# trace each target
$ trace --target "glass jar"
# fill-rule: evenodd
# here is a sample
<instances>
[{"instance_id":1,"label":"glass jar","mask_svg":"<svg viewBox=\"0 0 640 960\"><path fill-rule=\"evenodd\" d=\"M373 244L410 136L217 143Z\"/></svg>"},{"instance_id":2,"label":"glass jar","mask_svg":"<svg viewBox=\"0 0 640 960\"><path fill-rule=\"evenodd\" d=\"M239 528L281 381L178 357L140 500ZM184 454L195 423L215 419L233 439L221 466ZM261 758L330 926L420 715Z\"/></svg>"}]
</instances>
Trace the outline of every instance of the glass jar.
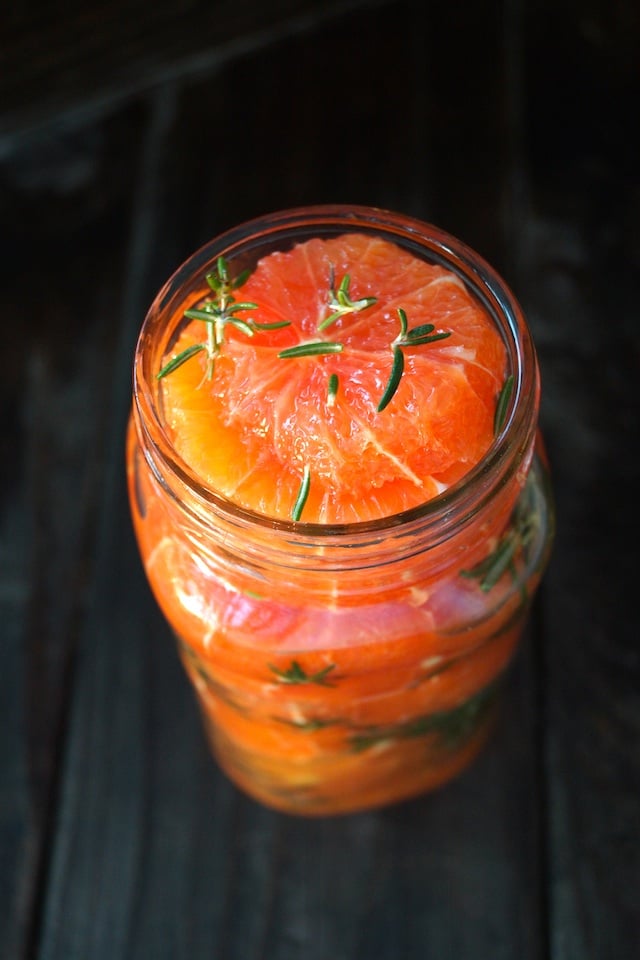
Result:
<instances>
[{"instance_id":1,"label":"glass jar","mask_svg":"<svg viewBox=\"0 0 640 960\"><path fill-rule=\"evenodd\" d=\"M245 224L217 238L188 259L159 293L143 325L135 356L133 408L127 443L128 476L133 521L146 573L156 598L176 636L181 657L196 692L215 757L232 780L257 800L288 813L315 815L343 813L395 802L435 788L461 772L484 745L495 716L501 687L548 556L553 524L547 472L537 433L539 375L533 344L520 308L500 277L472 251L436 228L401 215L360 207L315 207L273 215ZM165 429L158 372L166 358L184 311L203 291L203 278L221 256L242 271L276 249L281 251L312 237L331 237L350 231L385 237L419 257L452 270L489 314L504 340L513 387L493 443L482 460L457 483L424 505L375 521L329 525L270 519L239 506L208 487L177 454Z\"/></svg>"}]
</instances>

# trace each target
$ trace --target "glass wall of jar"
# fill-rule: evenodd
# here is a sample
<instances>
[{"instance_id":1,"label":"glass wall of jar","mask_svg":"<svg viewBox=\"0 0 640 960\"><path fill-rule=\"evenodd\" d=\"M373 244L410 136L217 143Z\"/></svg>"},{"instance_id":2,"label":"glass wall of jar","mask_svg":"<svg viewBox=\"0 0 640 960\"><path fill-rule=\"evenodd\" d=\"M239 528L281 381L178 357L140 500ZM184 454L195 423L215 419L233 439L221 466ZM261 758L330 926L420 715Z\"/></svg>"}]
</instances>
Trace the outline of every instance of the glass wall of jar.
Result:
<instances>
[{"instance_id":1,"label":"glass wall of jar","mask_svg":"<svg viewBox=\"0 0 640 960\"><path fill-rule=\"evenodd\" d=\"M146 573L157 600L176 637L183 662L194 686L215 757L232 780L256 799L286 812L320 816L393 803L441 785L464 769L485 742L496 714L500 690L548 556L553 525L547 470L537 431L539 379L533 343L518 304L495 272L468 248L435 228L403 216L364 208L342 207L289 211L246 224L215 240L193 256L160 292L143 326L136 353L134 400L128 439L128 476L134 524ZM161 382L157 377L183 323L184 311L205 296L203 278L222 255L235 276L265 256L313 237L334 237L348 231L381 236L416 256L453 272L489 314L506 345L509 390L503 394L493 443L481 461L441 494L412 509L366 522L327 524L269 518L231 501L206 484L176 451L166 427Z\"/></svg>"}]
</instances>

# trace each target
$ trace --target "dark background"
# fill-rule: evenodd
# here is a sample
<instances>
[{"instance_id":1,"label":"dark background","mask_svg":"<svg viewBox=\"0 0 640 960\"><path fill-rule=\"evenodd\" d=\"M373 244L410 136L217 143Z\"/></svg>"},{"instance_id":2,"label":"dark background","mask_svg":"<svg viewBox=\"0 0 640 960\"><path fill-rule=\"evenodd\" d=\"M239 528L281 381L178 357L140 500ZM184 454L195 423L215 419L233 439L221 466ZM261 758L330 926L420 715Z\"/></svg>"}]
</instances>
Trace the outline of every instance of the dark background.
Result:
<instances>
[{"instance_id":1,"label":"dark background","mask_svg":"<svg viewBox=\"0 0 640 960\"><path fill-rule=\"evenodd\" d=\"M637 614L640 171L638 157L640 6L633 0L468 0L447 4L409 0L187 0L74 2L18 3L0 13L0 463L0 956L9 960L202 960L634 960L640 944L640 634ZM190 252L224 228L272 209L324 201L384 206L432 221L471 244L503 274L522 302L538 345L543 379L542 419L553 470L559 520L555 552L512 678L504 718L490 747L467 774L440 793L384 811L332 820L298 821L262 809L230 787L209 758L186 680L142 576L130 530L123 482L123 436L130 396L130 364L137 330L156 289Z\"/></svg>"}]
</instances>

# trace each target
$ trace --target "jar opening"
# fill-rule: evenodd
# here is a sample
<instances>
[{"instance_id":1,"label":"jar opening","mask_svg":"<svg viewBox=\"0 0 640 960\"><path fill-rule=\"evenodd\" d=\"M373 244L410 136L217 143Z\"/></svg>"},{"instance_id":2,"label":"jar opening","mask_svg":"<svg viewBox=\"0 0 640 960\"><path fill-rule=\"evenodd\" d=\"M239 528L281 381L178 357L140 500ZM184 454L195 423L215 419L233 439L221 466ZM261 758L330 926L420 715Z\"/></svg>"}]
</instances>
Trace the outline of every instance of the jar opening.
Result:
<instances>
[{"instance_id":1,"label":"jar opening","mask_svg":"<svg viewBox=\"0 0 640 960\"><path fill-rule=\"evenodd\" d=\"M134 412L143 451L157 479L203 523L229 524L231 528L253 528L289 544L361 545L380 542L384 538L412 537L419 528L423 533L444 531L477 515L486 499L513 477L533 444L538 398L538 372L533 345L522 312L512 293L492 268L466 245L430 224L383 210L354 206L319 206L281 212L253 220L224 233L193 254L178 270L158 294L143 325L137 349L134 373ZM203 277L221 255L240 272L274 250L283 251L311 237L336 236L354 231L386 238L421 259L439 265L454 273L491 317L507 349L508 374L513 375L513 391L506 410L502 428L481 460L447 490L417 506L379 519L329 524L278 519L249 510L206 485L176 451L164 426L155 372L175 333L175 315L187 292L201 289Z\"/></svg>"}]
</instances>

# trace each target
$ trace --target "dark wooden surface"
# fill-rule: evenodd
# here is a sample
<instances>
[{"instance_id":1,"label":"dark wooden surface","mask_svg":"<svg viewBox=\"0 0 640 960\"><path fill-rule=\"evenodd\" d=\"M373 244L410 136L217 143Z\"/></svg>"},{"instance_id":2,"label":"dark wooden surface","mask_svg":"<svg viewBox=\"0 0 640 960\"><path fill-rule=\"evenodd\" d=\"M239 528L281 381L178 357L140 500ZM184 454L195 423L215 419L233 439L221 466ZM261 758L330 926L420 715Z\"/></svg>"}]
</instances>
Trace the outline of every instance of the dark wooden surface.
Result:
<instances>
[{"instance_id":1,"label":"dark wooden surface","mask_svg":"<svg viewBox=\"0 0 640 960\"><path fill-rule=\"evenodd\" d=\"M0 308L2 339L0 370L0 956L5 960L165 960L633 960L640 955L640 632L637 612L640 347L639 13L636 2L497 0L444 4L400 0L320 3L315 0L131 3L104 0L91 6L69 2L17 4L4 12L0 34ZM491 746L467 774L440 793L381 812L321 821L294 820L262 809L230 787L209 758L189 689L141 572L130 529L123 481L123 433L129 405L131 354L146 307L164 278L200 243L242 219L291 205L332 201L376 204L415 214L457 234L493 262L515 289L527 313L539 349L544 389L542 416L557 491L558 531L555 552L512 678L502 723Z\"/></svg>"}]
</instances>

